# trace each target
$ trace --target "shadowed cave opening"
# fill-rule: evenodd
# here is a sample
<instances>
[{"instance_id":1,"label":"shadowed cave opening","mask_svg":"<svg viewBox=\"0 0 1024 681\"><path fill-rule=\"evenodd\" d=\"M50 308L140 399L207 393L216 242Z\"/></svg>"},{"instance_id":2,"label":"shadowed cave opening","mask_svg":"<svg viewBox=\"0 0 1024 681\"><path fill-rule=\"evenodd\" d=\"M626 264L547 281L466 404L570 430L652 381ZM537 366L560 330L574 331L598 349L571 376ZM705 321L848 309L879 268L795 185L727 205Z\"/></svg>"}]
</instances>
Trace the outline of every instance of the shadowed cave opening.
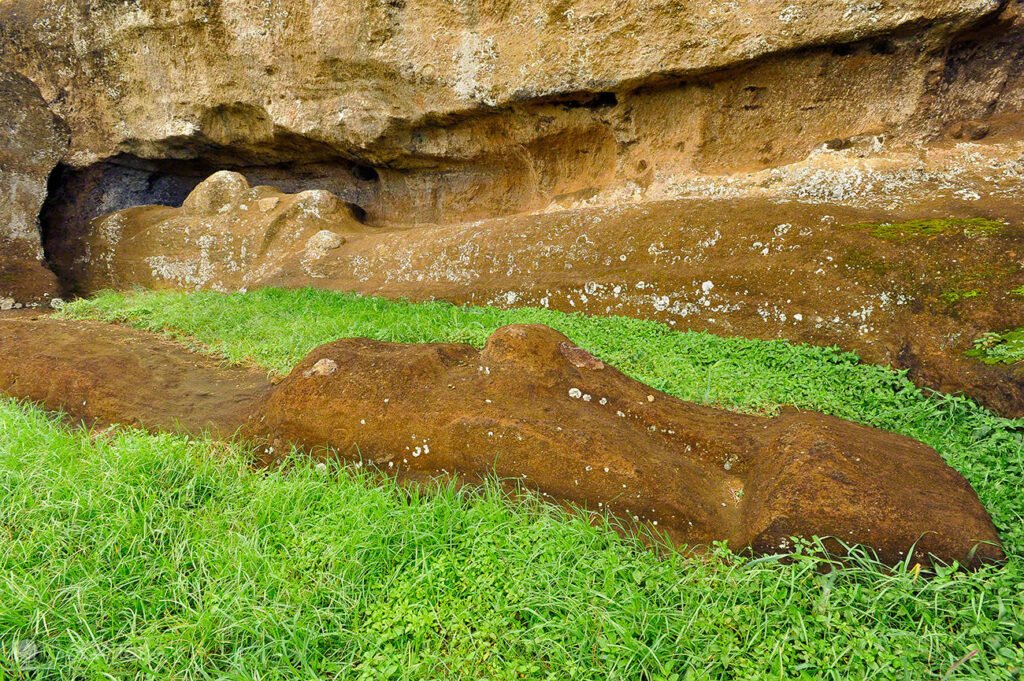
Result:
<instances>
[{"instance_id":1,"label":"shadowed cave opening","mask_svg":"<svg viewBox=\"0 0 1024 681\"><path fill-rule=\"evenodd\" d=\"M346 161L301 164L289 162L253 166L229 164L201 159L148 159L122 154L81 168L59 162L48 177L47 194L39 215L40 234L46 263L58 278L62 296L71 298L86 294L81 283L91 264L87 239L93 219L112 212L143 205L180 206L197 185L215 172L225 169L241 172L253 186L267 184L288 193L314 189L325 189L334 193L349 205L354 217L361 223L372 224L372 216L367 209L375 200L380 177L375 168Z\"/></svg>"},{"instance_id":2,"label":"shadowed cave opening","mask_svg":"<svg viewBox=\"0 0 1024 681\"><path fill-rule=\"evenodd\" d=\"M93 219L111 212L142 205L180 206L189 193L215 169L203 163L156 162L120 155L79 169L61 162L53 169L48 180L47 193L39 217L42 244L46 262L60 282L62 296L73 297L81 294L79 279L89 265L89 253L84 241Z\"/></svg>"}]
</instances>

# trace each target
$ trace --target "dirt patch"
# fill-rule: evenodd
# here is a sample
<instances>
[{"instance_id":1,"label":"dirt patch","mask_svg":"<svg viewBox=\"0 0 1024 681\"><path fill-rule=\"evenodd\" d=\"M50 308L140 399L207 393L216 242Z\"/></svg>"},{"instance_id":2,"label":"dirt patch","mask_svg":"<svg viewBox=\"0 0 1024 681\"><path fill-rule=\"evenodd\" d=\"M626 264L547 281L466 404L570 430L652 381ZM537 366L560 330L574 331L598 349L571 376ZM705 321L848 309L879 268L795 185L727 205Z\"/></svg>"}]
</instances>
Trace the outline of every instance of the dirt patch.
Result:
<instances>
[{"instance_id":1,"label":"dirt patch","mask_svg":"<svg viewBox=\"0 0 1024 681\"><path fill-rule=\"evenodd\" d=\"M264 443L268 462L293 443L315 453L359 461L403 478L450 476L473 483L491 474L520 481L548 498L614 514L629 524L650 524L682 544L701 545L718 539L762 553L786 552L790 536L827 536L846 543L871 545L887 563L899 562L913 546L913 559L923 563L932 555L969 564L1003 558L995 528L970 485L933 450L910 439L816 414L787 410L770 419L732 413L683 402L633 381L544 326L508 326L494 332L483 351L454 344L400 345L361 339L344 339L316 349L276 387L251 370L225 367L147 334L118 327L21 316L0 318L0 351L10 360L0 372L0 390L87 418L228 434L244 424L243 433Z\"/></svg>"},{"instance_id":2,"label":"dirt patch","mask_svg":"<svg viewBox=\"0 0 1024 681\"><path fill-rule=\"evenodd\" d=\"M7 313L0 317L0 352L5 359L0 366L0 391L18 398L40 403L50 410L60 410L77 419L107 423L125 423L153 429L178 430L196 434L207 431L216 436L231 436L242 426L270 384L264 371L228 366L155 335L131 329L99 323L64 321L47 317Z\"/></svg>"}]
</instances>

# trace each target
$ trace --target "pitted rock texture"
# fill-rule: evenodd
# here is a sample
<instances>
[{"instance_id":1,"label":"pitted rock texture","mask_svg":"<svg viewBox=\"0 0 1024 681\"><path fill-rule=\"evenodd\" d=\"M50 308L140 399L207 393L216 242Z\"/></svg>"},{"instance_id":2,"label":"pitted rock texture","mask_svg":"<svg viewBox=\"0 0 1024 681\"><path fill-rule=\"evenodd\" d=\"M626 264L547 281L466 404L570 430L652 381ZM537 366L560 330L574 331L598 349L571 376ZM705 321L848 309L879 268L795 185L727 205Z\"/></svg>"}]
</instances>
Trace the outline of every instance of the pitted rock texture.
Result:
<instances>
[{"instance_id":1,"label":"pitted rock texture","mask_svg":"<svg viewBox=\"0 0 1024 681\"><path fill-rule=\"evenodd\" d=\"M0 140L0 299L13 300L15 304L44 302L58 293L58 281L43 263L38 216L47 191L47 180L51 170L65 153L68 143L68 132L50 110L34 84L23 76L4 70L0 63Z\"/></svg>"},{"instance_id":2,"label":"pitted rock texture","mask_svg":"<svg viewBox=\"0 0 1024 681\"><path fill-rule=\"evenodd\" d=\"M653 181L756 170L796 162L824 143L880 136L893 144L915 143L967 128L970 137L1003 127L990 121L1024 111L1024 35L1020 0L907 0L901 2L660 0L619 2L523 0L496 3L424 1L295 3L288 0L138 1L25 0L0 6L0 65L29 77L73 133L66 164L78 168L123 157L139 161L193 160L205 167L244 170L254 184L289 175L298 188L326 188L363 207L373 223L454 222L545 208L551 202L616 188L641 191Z\"/></svg>"},{"instance_id":3,"label":"pitted rock texture","mask_svg":"<svg viewBox=\"0 0 1024 681\"><path fill-rule=\"evenodd\" d=\"M678 327L760 338L782 338L855 350L868 361L909 369L916 382L947 392L963 392L1006 415L1024 415L1024 365L986 365L963 355L984 332L1024 326L1024 297L1014 292L1024 285L1024 163L1018 180L1011 164L986 176L984 207L931 179L912 208L851 207L773 198L687 199L509 217L473 223L394 229L369 228L354 217L353 209L325 191L286 195L267 187L249 189L240 175L219 173L198 187L181 209L141 206L98 218L83 232L65 241L54 267L77 293L91 293L108 288L205 288L228 291L269 285L291 287L311 285L422 300L438 297L452 301L503 306L526 305L599 314L621 314L655 319ZM933 221L933 233L903 233L883 226L913 219ZM196 209L228 190L218 186L229 177L231 197L218 198L215 207Z\"/></svg>"},{"instance_id":4,"label":"pitted rock texture","mask_svg":"<svg viewBox=\"0 0 1024 681\"><path fill-rule=\"evenodd\" d=\"M971 487L930 448L907 438L819 415L786 409L775 419L742 415L683 402L633 381L544 326L508 326L493 333L482 352L466 345L398 345L363 339L343 339L316 349L275 387L252 370L224 367L146 334L109 326L16 316L0 318L0 352L13 360L0 367L0 391L87 418L232 435L236 430L263 443L267 463L296 445L321 456L340 456L413 481L442 476L473 483L491 474L518 481L549 499L612 514L629 526L645 524L690 547L720 540L761 553L787 552L791 537L821 536L840 555L848 544L868 544L885 562L954 560L970 565L1004 558L995 528Z\"/></svg>"}]
</instances>

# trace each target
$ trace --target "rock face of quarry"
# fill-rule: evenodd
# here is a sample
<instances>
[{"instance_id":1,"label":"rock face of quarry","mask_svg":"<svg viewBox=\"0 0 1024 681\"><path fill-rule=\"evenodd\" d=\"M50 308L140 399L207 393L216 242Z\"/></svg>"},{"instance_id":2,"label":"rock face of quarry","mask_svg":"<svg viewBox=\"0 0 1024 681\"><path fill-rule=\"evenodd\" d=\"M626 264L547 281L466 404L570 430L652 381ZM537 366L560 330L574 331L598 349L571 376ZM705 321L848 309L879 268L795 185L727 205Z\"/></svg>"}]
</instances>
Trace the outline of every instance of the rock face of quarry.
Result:
<instances>
[{"instance_id":1,"label":"rock face of quarry","mask_svg":"<svg viewBox=\"0 0 1024 681\"><path fill-rule=\"evenodd\" d=\"M21 317L0 318L0 352L16 360L0 367L0 391L87 419L231 435L237 431L262 443L269 463L296 445L315 455L340 457L412 481L446 477L475 483L493 474L541 493L544 497L615 517L627 527L645 526L693 548L724 540L734 549L771 554L791 550L791 537L821 537L839 555L851 544L869 545L886 563L942 561L975 565L1004 557L995 528L970 485L932 449L904 437L817 414L785 410L773 418L737 414L680 401L626 377L546 326L514 325L494 331L483 350L457 344L397 344L346 338L315 349L276 386L252 369L223 366L152 335L104 324Z\"/></svg>"},{"instance_id":2,"label":"rock face of quarry","mask_svg":"<svg viewBox=\"0 0 1024 681\"><path fill-rule=\"evenodd\" d=\"M147 1L21 0L0 5L0 69L35 85L38 103L71 132L69 146L53 138L46 120L31 129L9 130L11 152L39 167L24 179L4 175L5 192L45 193L44 175L55 170L45 219L57 231L115 209L144 204L179 204L195 184L218 169L240 170L254 183L269 182L286 190L327 189L360 206L371 223L462 223L611 195L618 202L697 178L757 171L799 162L823 145L867 153L944 138L971 141L1011 134L1024 104L1020 0L907 0L902 2L661 0L657 2L440 2L433 0L298 3L282 0ZM10 206L4 234L24 236L39 213L32 200ZM5 87L0 101L5 111L22 111L25 96Z\"/></svg>"},{"instance_id":3,"label":"rock face of quarry","mask_svg":"<svg viewBox=\"0 0 1024 681\"><path fill-rule=\"evenodd\" d=\"M49 110L36 85L22 75L6 71L0 66L0 104L4 121L0 127L0 300L9 300L8 304L38 300L57 295L59 287L53 272L44 265L38 217L46 196L47 178L67 150L68 136L63 123Z\"/></svg>"},{"instance_id":4,"label":"rock face of quarry","mask_svg":"<svg viewBox=\"0 0 1024 681\"><path fill-rule=\"evenodd\" d=\"M986 365L966 355L978 340L1024 324L1024 0L499 0L309 0L0 0L0 310L131 286L234 290L263 286L321 286L392 296L649 317L682 329L842 346L871 361L906 369L918 384L970 396L1005 415L1024 415L1024 362ZM514 454L506 470L565 500L613 504L611 481L640 496L628 506L615 496L615 511L654 522L683 542L726 538L734 544L772 551L788 533L820 532L873 545L892 561L925 531L919 550L966 560L973 541L995 537L972 491L928 449L846 424L788 413L770 424L660 399L645 405L637 387L534 329L519 344L547 363L501 355L518 332L498 336L481 355L464 346L405 350L350 341L331 346L268 397L258 435L314 447L368 442L380 462L396 446L391 427L411 419L447 452L444 467L479 473L485 462L461 458L503 432ZM178 396L166 411L197 419L230 406L221 428L234 425L267 386L207 392L170 372L160 390ZM51 362L75 362L75 389L98 397L96 418L122 409L111 359L118 349L100 338L88 363L69 337ZM506 390L525 390L538 403L481 406L444 386L464 384L467 395L486 392L495 381L474 372L492 364L510 372ZM60 402L59 387L11 367L9 392ZM545 462L545 452L609 469L589 482L595 495L575 496L575 464ZM369 408L383 429L364 442L337 423ZM380 379L352 396L331 375L351 365ZM366 397L382 390L421 396L397 417ZM570 377L584 394L622 404L598 420L595 405L566 396ZM153 418L142 401L125 410ZM160 362L189 363L169 350Z\"/></svg>"},{"instance_id":5,"label":"rock face of quarry","mask_svg":"<svg viewBox=\"0 0 1024 681\"><path fill-rule=\"evenodd\" d=\"M46 303L50 297L132 285L231 288L269 284L334 286L381 294L639 315L712 332L840 344L871 360L908 368L922 384L970 394L1007 414L1024 414L1024 385L1016 368L973 366L958 358L981 333L1024 325L1024 275L1015 239L1024 211L1024 4L1019 0L864 2L661 0L657 2L368 2L21 0L0 5L0 297L1 307ZM952 218L1002 224L999 236L955 243L963 229L944 230L937 249L922 241L881 249L869 228L862 247L844 226ZM202 181L236 172L252 197L174 211Z\"/></svg>"}]
</instances>

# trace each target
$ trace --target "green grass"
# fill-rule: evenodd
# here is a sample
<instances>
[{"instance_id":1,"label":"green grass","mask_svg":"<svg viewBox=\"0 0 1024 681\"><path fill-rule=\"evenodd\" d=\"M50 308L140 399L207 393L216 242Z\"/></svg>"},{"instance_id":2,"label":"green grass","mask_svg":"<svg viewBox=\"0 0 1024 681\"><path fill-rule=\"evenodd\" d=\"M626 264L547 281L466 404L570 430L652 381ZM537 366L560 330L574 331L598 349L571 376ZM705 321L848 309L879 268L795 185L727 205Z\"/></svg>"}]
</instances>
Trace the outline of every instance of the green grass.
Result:
<instances>
[{"instance_id":1,"label":"green grass","mask_svg":"<svg viewBox=\"0 0 1024 681\"><path fill-rule=\"evenodd\" d=\"M319 469L300 458L287 471L253 471L242 448L123 430L101 435L66 429L34 409L0 401L0 666L14 676L11 650L37 647L38 678L539 678L562 679L774 678L1013 679L1024 669L1024 499L1024 451L1019 422L999 418L963 398L925 394L895 371L859 364L855 356L830 349L675 332L655 323L622 318L593 318L532 309L502 310L393 302L328 292L267 290L246 294L111 294L69 305L68 316L114 319L172 333L207 350L284 372L315 345L343 336L360 335L399 341L458 340L479 345L495 327L512 322L546 322L629 374L682 398L759 411L790 403L900 432L931 444L975 486L1003 534L1010 561L972 573L950 568L927 580L906 567L889 572L865 560L839 571L822 571L822 559L807 549L791 563L735 556L721 549L713 557L691 558L654 550L529 498L506 499L495 484L475 493L444 488L432 494L411 493L350 468Z\"/></svg>"},{"instance_id":2,"label":"green grass","mask_svg":"<svg viewBox=\"0 0 1024 681\"><path fill-rule=\"evenodd\" d=\"M254 472L241 448L125 429L100 434L69 430L33 408L0 400L0 642L0 669L11 678L293 679L298 678L421 679L940 678L961 659L970 658L948 678L1009 678L1022 666L1023 607L1021 562L970 574L949 569L929 580L903 568L889 574L867 562L827 574L820 559L806 552L789 565L739 558L724 551L699 561L670 552L660 554L531 498L508 500L494 484L476 493L443 487L428 495L407 492L350 468L319 468L299 458L286 471ZM27 663L14 660L14 649L39 651Z\"/></svg>"},{"instance_id":3,"label":"green grass","mask_svg":"<svg viewBox=\"0 0 1024 681\"><path fill-rule=\"evenodd\" d=\"M987 364L1014 364L1024 361L1024 327L1000 332L992 332L986 333L974 341L972 349L964 353Z\"/></svg>"},{"instance_id":4,"label":"green grass","mask_svg":"<svg viewBox=\"0 0 1024 681\"><path fill-rule=\"evenodd\" d=\"M976 217L974 218L943 218L911 220L895 223L861 223L853 226L856 228L869 229L873 237L890 240L902 241L914 238L926 237L955 232L961 232L968 237L975 237L993 235L998 233L1007 225L1000 221Z\"/></svg>"}]
</instances>

